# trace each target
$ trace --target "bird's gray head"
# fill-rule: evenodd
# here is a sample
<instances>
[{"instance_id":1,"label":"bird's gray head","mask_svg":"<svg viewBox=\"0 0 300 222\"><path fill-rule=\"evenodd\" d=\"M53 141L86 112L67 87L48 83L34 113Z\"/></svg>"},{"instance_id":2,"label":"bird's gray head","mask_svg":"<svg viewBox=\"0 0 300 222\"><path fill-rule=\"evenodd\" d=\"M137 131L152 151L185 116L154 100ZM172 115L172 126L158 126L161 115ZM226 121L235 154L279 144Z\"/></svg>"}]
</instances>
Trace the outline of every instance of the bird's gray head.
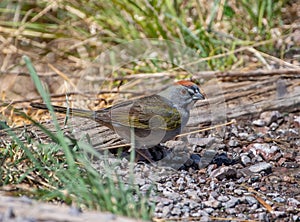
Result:
<instances>
[{"instance_id":1,"label":"bird's gray head","mask_svg":"<svg viewBox=\"0 0 300 222\"><path fill-rule=\"evenodd\" d=\"M177 82L173 85L169 87L165 90L158 94L168 99L173 102L173 104L179 108L185 108L188 110L190 110L196 101L205 99L204 95L203 94L200 90L198 86L194 83L190 81L184 80L182 80Z\"/></svg>"}]
</instances>

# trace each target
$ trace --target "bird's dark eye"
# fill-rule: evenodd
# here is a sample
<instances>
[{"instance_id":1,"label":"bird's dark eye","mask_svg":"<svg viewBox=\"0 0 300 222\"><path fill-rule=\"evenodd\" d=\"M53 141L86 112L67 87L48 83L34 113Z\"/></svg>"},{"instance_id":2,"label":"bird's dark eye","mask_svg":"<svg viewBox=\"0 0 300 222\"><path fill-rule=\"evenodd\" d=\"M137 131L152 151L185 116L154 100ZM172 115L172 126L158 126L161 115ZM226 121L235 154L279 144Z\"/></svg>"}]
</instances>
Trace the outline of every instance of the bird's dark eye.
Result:
<instances>
[{"instance_id":1,"label":"bird's dark eye","mask_svg":"<svg viewBox=\"0 0 300 222\"><path fill-rule=\"evenodd\" d=\"M188 92L184 89L182 89L181 92L182 95L184 95Z\"/></svg>"}]
</instances>

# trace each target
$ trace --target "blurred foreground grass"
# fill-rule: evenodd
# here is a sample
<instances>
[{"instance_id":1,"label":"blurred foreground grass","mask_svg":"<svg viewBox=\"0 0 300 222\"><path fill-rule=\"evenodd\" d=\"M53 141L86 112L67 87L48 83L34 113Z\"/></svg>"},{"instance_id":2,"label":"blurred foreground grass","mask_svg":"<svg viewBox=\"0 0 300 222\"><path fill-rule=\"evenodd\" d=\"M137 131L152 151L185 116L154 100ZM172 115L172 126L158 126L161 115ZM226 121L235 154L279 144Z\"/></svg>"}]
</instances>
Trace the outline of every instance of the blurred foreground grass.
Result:
<instances>
[{"instance_id":1,"label":"blurred foreground grass","mask_svg":"<svg viewBox=\"0 0 300 222\"><path fill-rule=\"evenodd\" d=\"M292 5L287 4L294 1L278 0L274 1L254 0L248 1L244 0L232 1L218 0L210 1L204 0L186 1L172 0L156 1L129 1L125 0L101 1L79 1L75 0L69 1L13 1L5 0L0 3L0 32L5 43L14 45L17 49L21 49L20 53L38 52L34 59L43 56L51 51L57 55L77 63L81 60L83 65L85 60L91 60L106 48L116 44L122 43L141 38L156 38L174 41L198 51L201 57L210 57L231 51L243 46L257 46L259 50L280 55L282 48L274 49L274 42L291 31L291 27L284 26L282 12ZM237 65L238 59L232 54L217 60L209 59L209 64L212 69L224 70L229 69L233 66L243 66L243 63ZM13 38L14 42L9 41Z\"/></svg>"},{"instance_id":2,"label":"blurred foreground grass","mask_svg":"<svg viewBox=\"0 0 300 222\"><path fill-rule=\"evenodd\" d=\"M104 154L100 154L86 143L72 139L64 135L63 131L60 127L52 107L49 95L45 90L29 58L25 55L24 59L33 80L43 100L48 106L53 122L55 133L53 133L37 122L36 122L24 113L18 113L28 119L50 138L52 142L49 144L43 144L29 136L30 133L24 130L23 137L25 137L25 141L20 138L14 131L2 124L2 126L11 137L13 142L6 142L6 146L0 143L0 155L2 162L2 166L0 170L0 174L2 178L1 184L6 191L11 190L5 193L18 196L23 195L43 200L59 202L76 205L83 208L96 209L136 218L149 219L153 210L153 204L149 202L147 193L141 193L134 181L132 167L129 167L129 173L131 173L130 180L125 183L115 170L115 166L107 162L109 157ZM93 166L92 159L102 160L105 165L100 173ZM130 165L134 165L134 157L131 155ZM27 184L28 186L19 186L16 184Z\"/></svg>"}]
</instances>

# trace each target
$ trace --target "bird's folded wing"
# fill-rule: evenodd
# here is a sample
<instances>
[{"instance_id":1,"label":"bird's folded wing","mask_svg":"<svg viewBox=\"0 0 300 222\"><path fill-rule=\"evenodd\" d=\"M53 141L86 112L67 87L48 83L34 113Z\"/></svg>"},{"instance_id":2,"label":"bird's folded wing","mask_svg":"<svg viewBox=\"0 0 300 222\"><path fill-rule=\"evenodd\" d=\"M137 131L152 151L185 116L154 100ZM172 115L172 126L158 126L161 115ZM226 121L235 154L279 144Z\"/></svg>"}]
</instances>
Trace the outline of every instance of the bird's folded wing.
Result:
<instances>
[{"instance_id":1,"label":"bird's folded wing","mask_svg":"<svg viewBox=\"0 0 300 222\"><path fill-rule=\"evenodd\" d=\"M172 130L179 128L181 125L181 117L179 112L176 108L172 106L172 103L163 97L156 95L151 95L153 96L145 97L141 100L136 100L132 102L124 103L120 104L120 106L115 106L111 111L111 117L112 123L119 124L125 126L137 128L142 129L153 129Z\"/></svg>"}]
</instances>

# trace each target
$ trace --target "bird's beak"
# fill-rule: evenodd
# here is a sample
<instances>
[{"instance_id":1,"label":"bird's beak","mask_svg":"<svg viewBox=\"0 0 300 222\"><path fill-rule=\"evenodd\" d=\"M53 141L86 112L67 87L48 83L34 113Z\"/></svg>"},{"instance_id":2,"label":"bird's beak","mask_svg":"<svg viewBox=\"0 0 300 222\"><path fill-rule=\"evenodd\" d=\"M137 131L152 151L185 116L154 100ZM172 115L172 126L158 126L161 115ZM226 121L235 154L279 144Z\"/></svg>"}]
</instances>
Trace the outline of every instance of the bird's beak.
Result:
<instances>
[{"instance_id":1,"label":"bird's beak","mask_svg":"<svg viewBox=\"0 0 300 222\"><path fill-rule=\"evenodd\" d=\"M204 94L202 92L198 92L194 94L192 98L194 100L204 100L205 98Z\"/></svg>"}]
</instances>

